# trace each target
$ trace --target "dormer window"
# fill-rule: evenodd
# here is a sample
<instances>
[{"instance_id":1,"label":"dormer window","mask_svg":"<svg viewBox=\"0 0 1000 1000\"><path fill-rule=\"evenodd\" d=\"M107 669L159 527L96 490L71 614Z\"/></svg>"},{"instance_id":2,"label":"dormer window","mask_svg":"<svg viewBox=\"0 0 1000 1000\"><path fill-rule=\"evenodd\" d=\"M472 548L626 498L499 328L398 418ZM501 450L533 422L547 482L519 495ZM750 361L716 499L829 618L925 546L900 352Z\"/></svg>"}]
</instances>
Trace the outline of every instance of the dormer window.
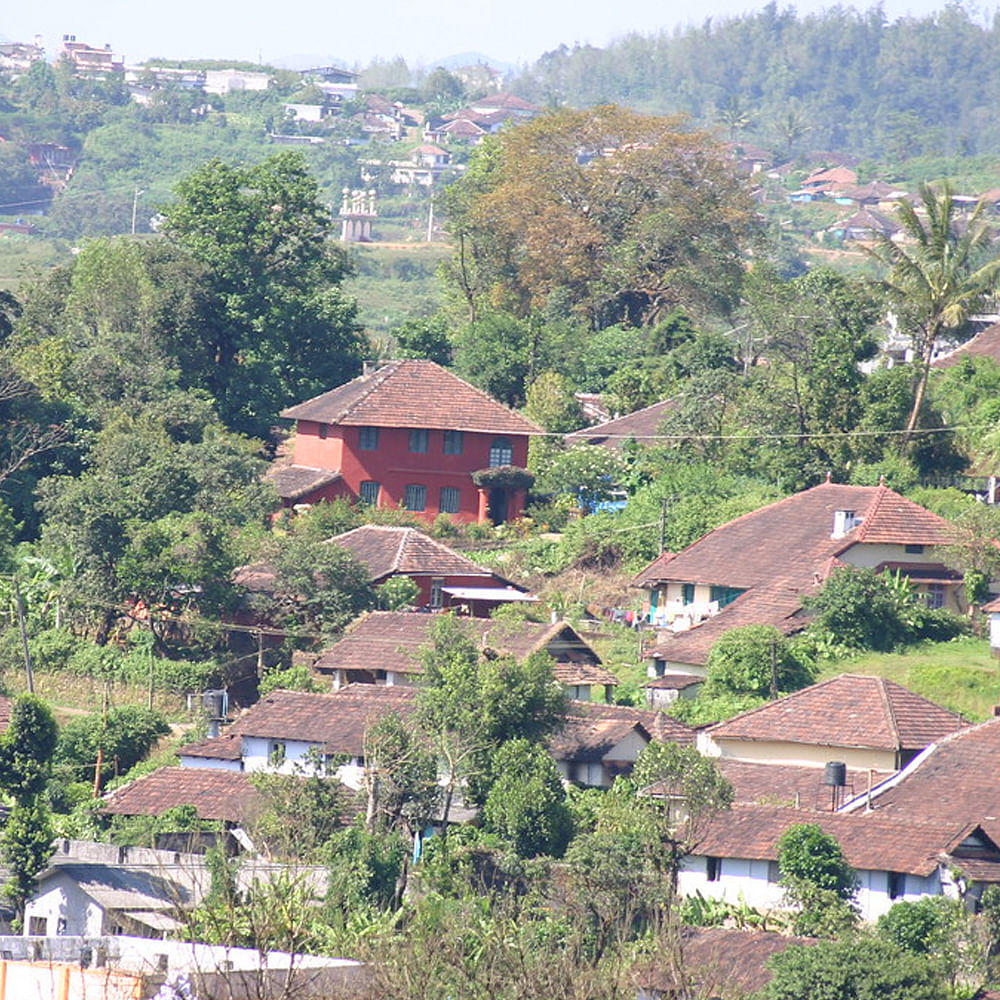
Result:
<instances>
[{"instance_id":1,"label":"dormer window","mask_svg":"<svg viewBox=\"0 0 1000 1000\"><path fill-rule=\"evenodd\" d=\"M848 533L855 528L860 521L857 517L854 510L844 510L835 510L833 527L832 538L836 539L844 537Z\"/></svg>"}]
</instances>

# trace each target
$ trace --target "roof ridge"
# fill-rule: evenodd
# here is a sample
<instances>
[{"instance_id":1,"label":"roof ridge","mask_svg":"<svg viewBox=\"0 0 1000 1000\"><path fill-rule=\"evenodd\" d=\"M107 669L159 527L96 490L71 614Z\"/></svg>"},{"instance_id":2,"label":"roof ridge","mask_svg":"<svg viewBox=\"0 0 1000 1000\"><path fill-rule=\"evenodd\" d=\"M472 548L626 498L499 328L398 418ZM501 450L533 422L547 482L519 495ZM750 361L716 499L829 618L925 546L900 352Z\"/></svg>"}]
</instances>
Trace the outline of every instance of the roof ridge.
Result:
<instances>
[{"instance_id":1,"label":"roof ridge","mask_svg":"<svg viewBox=\"0 0 1000 1000\"><path fill-rule=\"evenodd\" d=\"M896 742L897 748L902 748L902 738L895 712L886 682L885 677L878 677L877 680L878 687L883 703L884 708L887 714L891 732Z\"/></svg>"},{"instance_id":2,"label":"roof ridge","mask_svg":"<svg viewBox=\"0 0 1000 1000\"><path fill-rule=\"evenodd\" d=\"M841 484L829 482L823 482L802 491L792 493L723 523L710 530L677 555L686 554L693 548L701 544L704 540L733 525L743 522L783 504L787 504L817 490L832 488L846 488L861 490L873 489L872 487L856 486L852 484Z\"/></svg>"},{"instance_id":3,"label":"roof ridge","mask_svg":"<svg viewBox=\"0 0 1000 1000\"><path fill-rule=\"evenodd\" d=\"M428 359L411 359L418 363L432 366L462 382L470 388L484 400L493 405L498 406L510 413L519 417L536 429L540 433L544 433L541 427L535 422L524 416L472 383L462 378L448 368Z\"/></svg>"},{"instance_id":4,"label":"roof ridge","mask_svg":"<svg viewBox=\"0 0 1000 1000\"><path fill-rule=\"evenodd\" d=\"M855 542L864 542L867 535L869 526L876 516L888 493L901 496L883 484L879 484L876 488L876 495L860 522L852 531L847 533L845 537L852 535Z\"/></svg>"},{"instance_id":5,"label":"roof ridge","mask_svg":"<svg viewBox=\"0 0 1000 1000\"><path fill-rule=\"evenodd\" d=\"M365 389L357 398L353 400L345 407L338 412L337 421L341 420L360 404L364 400L368 398L376 388L380 387L393 374L397 371L402 361L392 360L387 362L368 375L363 374L342 385L346 385L353 381L358 381L366 378L370 380Z\"/></svg>"},{"instance_id":6,"label":"roof ridge","mask_svg":"<svg viewBox=\"0 0 1000 1000\"><path fill-rule=\"evenodd\" d=\"M391 565L393 571L400 571L404 558L404 551L408 542L410 537L409 532L413 529L405 528L399 533L395 556Z\"/></svg>"}]
</instances>

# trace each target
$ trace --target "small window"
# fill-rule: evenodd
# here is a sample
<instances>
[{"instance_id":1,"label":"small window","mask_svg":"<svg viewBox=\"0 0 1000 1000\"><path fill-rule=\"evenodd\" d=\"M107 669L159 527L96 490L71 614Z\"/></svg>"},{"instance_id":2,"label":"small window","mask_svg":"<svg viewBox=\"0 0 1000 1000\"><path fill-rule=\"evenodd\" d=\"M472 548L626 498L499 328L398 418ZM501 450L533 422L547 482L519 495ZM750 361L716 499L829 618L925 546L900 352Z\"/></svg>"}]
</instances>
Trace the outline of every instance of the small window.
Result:
<instances>
[{"instance_id":1,"label":"small window","mask_svg":"<svg viewBox=\"0 0 1000 1000\"><path fill-rule=\"evenodd\" d=\"M380 490L380 483L377 481L362 481L360 485L360 499L362 503L374 507L378 505Z\"/></svg>"},{"instance_id":2,"label":"small window","mask_svg":"<svg viewBox=\"0 0 1000 1000\"><path fill-rule=\"evenodd\" d=\"M690 583L682 584L682 602L685 606L694 602L695 589L695 585Z\"/></svg>"},{"instance_id":3,"label":"small window","mask_svg":"<svg viewBox=\"0 0 1000 1000\"><path fill-rule=\"evenodd\" d=\"M745 591L736 588L721 586L712 586L710 589L710 601L719 603L720 608L724 607L731 603Z\"/></svg>"},{"instance_id":4,"label":"small window","mask_svg":"<svg viewBox=\"0 0 1000 1000\"><path fill-rule=\"evenodd\" d=\"M280 741L274 741L269 744L268 756L270 765L279 766L285 762L286 756L286 746L284 742Z\"/></svg>"},{"instance_id":5,"label":"small window","mask_svg":"<svg viewBox=\"0 0 1000 1000\"><path fill-rule=\"evenodd\" d=\"M47 936L48 918L46 917L31 916L29 919L29 926L28 930L29 936Z\"/></svg>"},{"instance_id":6,"label":"small window","mask_svg":"<svg viewBox=\"0 0 1000 1000\"><path fill-rule=\"evenodd\" d=\"M462 431L452 430L446 430L444 434L443 453L450 455L462 455L464 446L464 435Z\"/></svg>"},{"instance_id":7,"label":"small window","mask_svg":"<svg viewBox=\"0 0 1000 1000\"><path fill-rule=\"evenodd\" d=\"M458 513L460 504L460 490L456 487L442 487L440 493L440 499L439 508L440 512L451 514Z\"/></svg>"},{"instance_id":8,"label":"small window","mask_svg":"<svg viewBox=\"0 0 1000 1000\"><path fill-rule=\"evenodd\" d=\"M896 899L905 895L906 889L906 874L897 872L888 872L888 894L891 899Z\"/></svg>"},{"instance_id":9,"label":"small window","mask_svg":"<svg viewBox=\"0 0 1000 1000\"><path fill-rule=\"evenodd\" d=\"M443 589L444 578L433 578L431 583L430 594L430 606L433 608L441 608L443 605Z\"/></svg>"},{"instance_id":10,"label":"small window","mask_svg":"<svg viewBox=\"0 0 1000 1000\"><path fill-rule=\"evenodd\" d=\"M359 448L362 450L377 450L379 445L379 427L361 427L359 430Z\"/></svg>"},{"instance_id":11,"label":"small window","mask_svg":"<svg viewBox=\"0 0 1000 1000\"><path fill-rule=\"evenodd\" d=\"M409 431L409 451L412 453L426 453L428 450L428 430L423 428L414 428Z\"/></svg>"},{"instance_id":12,"label":"small window","mask_svg":"<svg viewBox=\"0 0 1000 1000\"><path fill-rule=\"evenodd\" d=\"M721 858L715 857L706 857L706 870L707 880L711 882L719 881L721 873Z\"/></svg>"},{"instance_id":13,"label":"small window","mask_svg":"<svg viewBox=\"0 0 1000 1000\"><path fill-rule=\"evenodd\" d=\"M404 502L405 509L412 511L424 511L426 508L426 501L427 487L424 485L412 484L405 487Z\"/></svg>"},{"instance_id":14,"label":"small window","mask_svg":"<svg viewBox=\"0 0 1000 1000\"><path fill-rule=\"evenodd\" d=\"M922 554L924 551L924 546L921 544L907 544L903 547L906 554Z\"/></svg>"},{"instance_id":15,"label":"small window","mask_svg":"<svg viewBox=\"0 0 1000 1000\"><path fill-rule=\"evenodd\" d=\"M945 588L943 584L929 584L924 595L925 602L928 608L933 609L940 609L944 607L945 603Z\"/></svg>"},{"instance_id":16,"label":"small window","mask_svg":"<svg viewBox=\"0 0 1000 1000\"><path fill-rule=\"evenodd\" d=\"M780 871L778 862L773 860L768 862L768 868L767 879L769 883L777 883L780 879Z\"/></svg>"},{"instance_id":17,"label":"small window","mask_svg":"<svg viewBox=\"0 0 1000 1000\"><path fill-rule=\"evenodd\" d=\"M493 439L490 447L489 456L489 466L492 468L511 465L513 461L513 452L511 442L506 438L502 437Z\"/></svg>"},{"instance_id":18,"label":"small window","mask_svg":"<svg viewBox=\"0 0 1000 1000\"><path fill-rule=\"evenodd\" d=\"M327 439L329 430L329 425L325 423L319 423L319 429L318 434L321 439Z\"/></svg>"}]
</instances>

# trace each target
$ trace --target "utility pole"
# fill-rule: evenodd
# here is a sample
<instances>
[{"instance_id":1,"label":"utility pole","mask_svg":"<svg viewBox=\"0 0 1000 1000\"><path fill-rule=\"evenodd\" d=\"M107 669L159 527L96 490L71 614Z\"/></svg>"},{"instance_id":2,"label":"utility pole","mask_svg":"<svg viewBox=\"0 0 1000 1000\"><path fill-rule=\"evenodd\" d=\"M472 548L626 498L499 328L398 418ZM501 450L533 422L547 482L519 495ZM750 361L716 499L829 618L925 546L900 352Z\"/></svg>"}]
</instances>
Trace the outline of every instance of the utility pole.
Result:
<instances>
[{"instance_id":1,"label":"utility pole","mask_svg":"<svg viewBox=\"0 0 1000 1000\"><path fill-rule=\"evenodd\" d=\"M661 507L659 527L659 547L658 552L662 555L665 550L666 526L667 518L667 514L670 498L664 496L661 500Z\"/></svg>"},{"instance_id":2,"label":"utility pole","mask_svg":"<svg viewBox=\"0 0 1000 1000\"><path fill-rule=\"evenodd\" d=\"M33 672L29 648L24 604L19 587L18 578L16 573L12 576L14 597L26 674L26 686L29 694L34 694L34 685Z\"/></svg>"},{"instance_id":3,"label":"utility pole","mask_svg":"<svg viewBox=\"0 0 1000 1000\"><path fill-rule=\"evenodd\" d=\"M137 219L137 207L139 197L146 192L142 189L136 188L134 194L131 218L131 235L136 235Z\"/></svg>"}]
</instances>

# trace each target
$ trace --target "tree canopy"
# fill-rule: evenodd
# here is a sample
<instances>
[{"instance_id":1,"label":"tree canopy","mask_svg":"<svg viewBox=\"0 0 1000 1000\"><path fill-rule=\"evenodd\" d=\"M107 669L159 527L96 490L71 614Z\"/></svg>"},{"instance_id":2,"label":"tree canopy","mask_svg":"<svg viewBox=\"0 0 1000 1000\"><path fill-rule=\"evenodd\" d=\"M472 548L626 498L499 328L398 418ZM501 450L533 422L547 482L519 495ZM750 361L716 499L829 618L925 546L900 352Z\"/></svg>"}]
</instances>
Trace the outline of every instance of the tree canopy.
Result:
<instances>
[{"instance_id":1,"label":"tree canopy","mask_svg":"<svg viewBox=\"0 0 1000 1000\"><path fill-rule=\"evenodd\" d=\"M571 311L598 328L622 321L630 325L650 325L679 305L696 310L726 313L735 305L743 272L741 252L753 227L750 201L719 147L706 134L689 130L680 119L650 117L610 105L583 111L556 109L487 140L476 152L468 173L445 192L445 203L458 248L450 266L451 279L466 303L471 320L485 309L500 307L524 317L534 310Z\"/></svg>"}]
</instances>

